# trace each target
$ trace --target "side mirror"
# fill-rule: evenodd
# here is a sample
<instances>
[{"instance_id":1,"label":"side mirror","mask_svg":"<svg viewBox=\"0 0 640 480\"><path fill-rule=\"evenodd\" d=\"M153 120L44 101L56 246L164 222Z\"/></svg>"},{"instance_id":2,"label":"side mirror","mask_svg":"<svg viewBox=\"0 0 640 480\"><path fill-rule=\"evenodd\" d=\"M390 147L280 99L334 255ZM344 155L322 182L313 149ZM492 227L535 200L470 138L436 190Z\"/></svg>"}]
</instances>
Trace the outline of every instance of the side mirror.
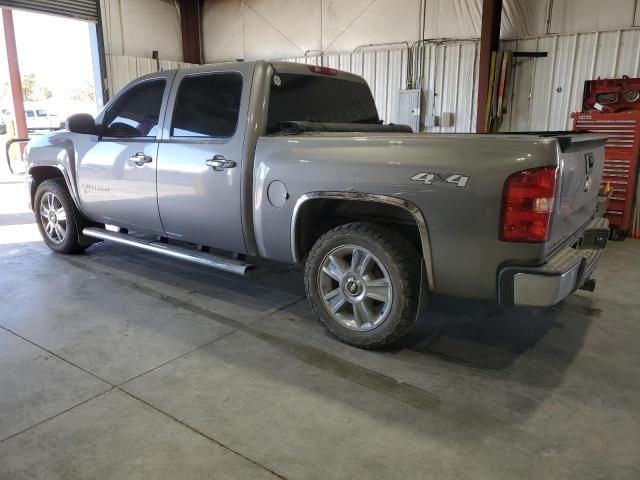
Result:
<instances>
[{"instance_id":1,"label":"side mirror","mask_svg":"<svg viewBox=\"0 0 640 480\"><path fill-rule=\"evenodd\" d=\"M70 116L67 120L67 126L69 131L74 133L89 134L98 134L98 127L95 122L94 118L90 115L85 113L78 113Z\"/></svg>"}]
</instances>

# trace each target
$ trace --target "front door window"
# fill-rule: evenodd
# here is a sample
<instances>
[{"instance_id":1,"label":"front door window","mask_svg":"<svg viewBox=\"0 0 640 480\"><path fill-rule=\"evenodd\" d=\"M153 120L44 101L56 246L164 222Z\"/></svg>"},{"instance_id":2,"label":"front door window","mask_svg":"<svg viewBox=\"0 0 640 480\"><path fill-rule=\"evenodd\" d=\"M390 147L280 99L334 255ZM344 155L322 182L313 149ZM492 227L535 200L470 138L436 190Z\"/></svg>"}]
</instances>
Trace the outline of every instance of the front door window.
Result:
<instances>
[{"instance_id":1,"label":"front door window","mask_svg":"<svg viewBox=\"0 0 640 480\"><path fill-rule=\"evenodd\" d=\"M105 115L103 123L105 128L103 136L121 138L156 137L158 130L159 118L163 95L166 83L164 79L159 79L140 83L132 87L118 98Z\"/></svg>"}]
</instances>

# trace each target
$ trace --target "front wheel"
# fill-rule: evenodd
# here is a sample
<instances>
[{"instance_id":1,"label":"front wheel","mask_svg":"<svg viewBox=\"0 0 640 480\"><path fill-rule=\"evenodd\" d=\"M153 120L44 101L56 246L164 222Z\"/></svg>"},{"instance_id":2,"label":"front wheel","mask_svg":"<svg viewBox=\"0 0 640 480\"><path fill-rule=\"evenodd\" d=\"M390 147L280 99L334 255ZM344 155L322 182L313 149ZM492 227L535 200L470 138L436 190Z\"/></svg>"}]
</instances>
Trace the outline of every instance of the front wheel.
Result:
<instances>
[{"instance_id":1,"label":"front wheel","mask_svg":"<svg viewBox=\"0 0 640 480\"><path fill-rule=\"evenodd\" d=\"M78 241L77 222L79 215L63 181L56 179L50 179L42 182L37 188L34 201L34 209L37 224L44 241L51 250L60 253L79 253L87 247L80 245Z\"/></svg>"},{"instance_id":2,"label":"front wheel","mask_svg":"<svg viewBox=\"0 0 640 480\"><path fill-rule=\"evenodd\" d=\"M341 341L362 348L378 348L392 343L408 332L415 323L418 311L420 288L420 257L409 241L397 233L375 224L358 222L340 226L330 231L320 238L313 247L306 262L305 271L306 293L316 317Z\"/></svg>"}]
</instances>

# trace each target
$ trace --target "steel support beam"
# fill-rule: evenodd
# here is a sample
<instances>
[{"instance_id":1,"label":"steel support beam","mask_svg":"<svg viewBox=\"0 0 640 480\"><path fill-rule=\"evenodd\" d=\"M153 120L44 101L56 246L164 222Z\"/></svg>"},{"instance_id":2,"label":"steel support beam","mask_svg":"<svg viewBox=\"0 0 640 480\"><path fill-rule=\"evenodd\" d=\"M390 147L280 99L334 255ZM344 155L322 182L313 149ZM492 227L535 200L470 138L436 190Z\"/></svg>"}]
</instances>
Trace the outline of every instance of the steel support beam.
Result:
<instances>
[{"instance_id":1,"label":"steel support beam","mask_svg":"<svg viewBox=\"0 0 640 480\"><path fill-rule=\"evenodd\" d=\"M481 34L479 68L479 79L477 103L477 118L476 133L487 133L488 126L487 117L487 104L490 93L489 89L492 53L499 49L500 30L501 24L502 4L502 0L483 0Z\"/></svg>"},{"instance_id":2,"label":"steel support beam","mask_svg":"<svg viewBox=\"0 0 640 480\"><path fill-rule=\"evenodd\" d=\"M24 106L24 99L18 60L12 11L9 9L2 9L2 13L5 41L10 82L13 104L13 108L16 125L16 133L18 138L27 138L28 134Z\"/></svg>"},{"instance_id":3,"label":"steel support beam","mask_svg":"<svg viewBox=\"0 0 640 480\"><path fill-rule=\"evenodd\" d=\"M183 61L188 63L203 64L202 53L202 4L201 0L179 0L183 54Z\"/></svg>"},{"instance_id":4,"label":"steel support beam","mask_svg":"<svg viewBox=\"0 0 640 480\"><path fill-rule=\"evenodd\" d=\"M104 0L97 0L97 10L98 18L95 27L91 28L91 47L92 62L94 69L94 80L96 92L96 99L100 98L100 107L106 104L110 97L116 92L110 92L108 86L108 73L105 46L102 13L102 3Z\"/></svg>"}]
</instances>

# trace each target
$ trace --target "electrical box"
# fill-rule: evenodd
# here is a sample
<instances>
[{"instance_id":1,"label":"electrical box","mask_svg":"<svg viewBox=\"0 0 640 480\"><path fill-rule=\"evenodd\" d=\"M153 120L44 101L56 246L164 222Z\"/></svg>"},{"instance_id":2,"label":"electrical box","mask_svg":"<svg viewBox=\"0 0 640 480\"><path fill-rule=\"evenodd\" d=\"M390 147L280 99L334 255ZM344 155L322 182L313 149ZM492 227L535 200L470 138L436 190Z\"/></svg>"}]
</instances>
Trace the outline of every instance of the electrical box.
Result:
<instances>
[{"instance_id":1,"label":"electrical box","mask_svg":"<svg viewBox=\"0 0 640 480\"><path fill-rule=\"evenodd\" d=\"M396 117L398 124L402 124L409 125L413 130L415 132L419 131L420 125L420 113L421 91L420 89L407 89L398 91L398 109Z\"/></svg>"},{"instance_id":2,"label":"electrical box","mask_svg":"<svg viewBox=\"0 0 640 480\"><path fill-rule=\"evenodd\" d=\"M444 112L440 115L440 119L439 126L442 127L453 127L454 125L454 113L450 112Z\"/></svg>"}]
</instances>

